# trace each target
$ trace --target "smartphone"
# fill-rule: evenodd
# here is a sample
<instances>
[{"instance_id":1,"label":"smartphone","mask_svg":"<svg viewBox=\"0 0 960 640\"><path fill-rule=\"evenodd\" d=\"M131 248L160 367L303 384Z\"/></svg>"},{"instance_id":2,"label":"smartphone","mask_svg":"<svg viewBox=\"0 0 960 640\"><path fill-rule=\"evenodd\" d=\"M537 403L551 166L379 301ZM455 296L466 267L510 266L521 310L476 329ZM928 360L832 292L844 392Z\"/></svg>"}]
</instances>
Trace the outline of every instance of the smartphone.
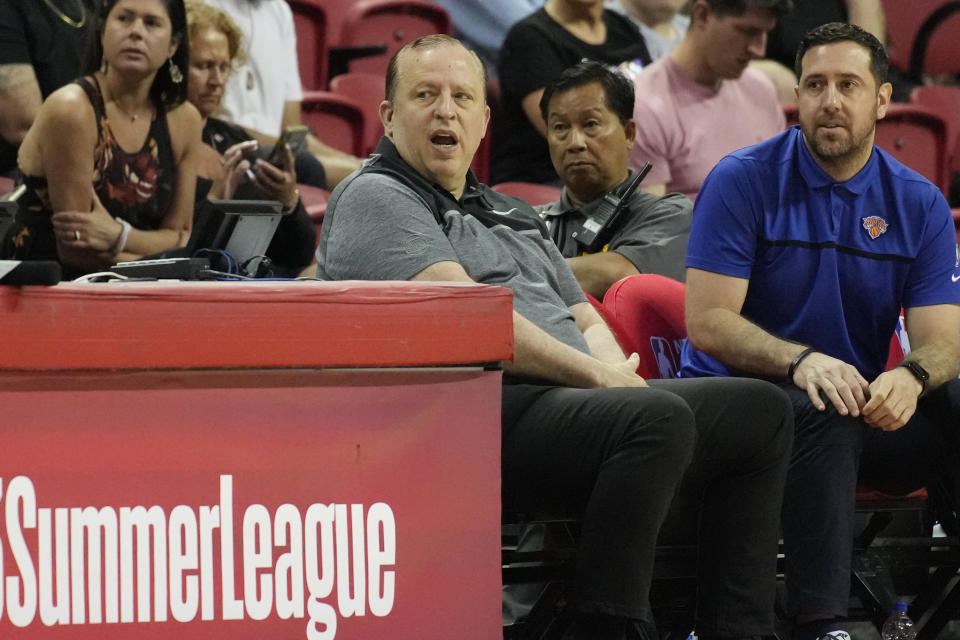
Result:
<instances>
[{"instance_id":1,"label":"smartphone","mask_svg":"<svg viewBox=\"0 0 960 640\"><path fill-rule=\"evenodd\" d=\"M274 147L267 161L275 166L280 167L283 161L283 149L284 145L290 148L291 152L295 155L306 148L307 138L309 131L308 127L301 125L293 125L285 128L276 142Z\"/></svg>"}]
</instances>

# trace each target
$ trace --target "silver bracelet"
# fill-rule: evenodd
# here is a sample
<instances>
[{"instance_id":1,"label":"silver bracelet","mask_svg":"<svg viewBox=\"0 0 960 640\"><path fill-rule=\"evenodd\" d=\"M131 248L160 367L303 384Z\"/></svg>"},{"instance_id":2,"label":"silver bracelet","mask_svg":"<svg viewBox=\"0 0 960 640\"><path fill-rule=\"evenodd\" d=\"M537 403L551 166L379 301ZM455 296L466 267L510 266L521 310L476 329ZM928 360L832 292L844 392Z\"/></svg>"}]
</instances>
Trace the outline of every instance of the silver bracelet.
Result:
<instances>
[{"instance_id":1,"label":"silver bracelet","mask_svg":"<svg viewBox=\"0 0 960 640\"><path fill-rule=\"evenodd\" d=\"M122 230L113 247L113 252L115 256L123 252L126 247L128 237L132 228L131 224L122 218L113 218L123 226Z\"/></svg>"}]
</instances>

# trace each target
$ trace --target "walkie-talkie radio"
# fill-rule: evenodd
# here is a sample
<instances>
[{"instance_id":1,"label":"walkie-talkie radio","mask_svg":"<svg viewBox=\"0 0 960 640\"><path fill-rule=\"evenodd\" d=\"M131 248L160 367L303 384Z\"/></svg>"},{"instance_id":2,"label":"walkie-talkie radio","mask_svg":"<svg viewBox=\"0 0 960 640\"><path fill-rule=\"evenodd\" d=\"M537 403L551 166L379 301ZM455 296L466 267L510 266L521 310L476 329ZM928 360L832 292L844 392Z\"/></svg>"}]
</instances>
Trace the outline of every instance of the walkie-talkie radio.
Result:
<instances>
[{"instance_id":1,"label":"walkie-talkie radio","mask_svg":"<svg viewBox=\"0 0 960 640\"><path fill-rule=\"evenodd\" d=\"M582 223L580 231L574 233L573 236L585 252L591 253L601 250L609 240L614 224L628 202L633 192L653 167L648 161L634 176L619 189L605 194L602 201L595 211Z\"/></svg>"}]
</instances>

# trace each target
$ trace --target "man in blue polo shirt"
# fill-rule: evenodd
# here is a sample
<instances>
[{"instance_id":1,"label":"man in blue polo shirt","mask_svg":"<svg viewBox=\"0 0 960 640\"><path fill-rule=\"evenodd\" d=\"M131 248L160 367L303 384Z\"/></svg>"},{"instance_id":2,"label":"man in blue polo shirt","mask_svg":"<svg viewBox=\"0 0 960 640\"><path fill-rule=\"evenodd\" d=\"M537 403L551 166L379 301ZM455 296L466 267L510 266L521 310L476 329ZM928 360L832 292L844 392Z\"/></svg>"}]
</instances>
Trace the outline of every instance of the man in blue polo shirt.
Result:
<instances>
[{"instance_id":1,"label":"man in blue polo shirt","mask_svg":"<svg viewBox=\"0 0 960 640\"><path fill-rule=\"evenodd\" d=\"M796 429L794 452L784 500L783 523L786 549L788 607L797 625L797 638L816 638L840 629L848 604L856 484L859 478L883 490L909 490L924 486L957 461L960 414L960 256L948 206L935 186L873 145L876 120L884 116L893 87L886 82L887 56L875 37L853 25L830 23L808 33L797 52L799 127L723 158L707 179L696 204L687 256L686 322L690 340L683 353L681 376L740 375L779 379L794 403ZM913 350L899 366L884 372L890 340L902 307Z\"/></svg>"}]
</instances>

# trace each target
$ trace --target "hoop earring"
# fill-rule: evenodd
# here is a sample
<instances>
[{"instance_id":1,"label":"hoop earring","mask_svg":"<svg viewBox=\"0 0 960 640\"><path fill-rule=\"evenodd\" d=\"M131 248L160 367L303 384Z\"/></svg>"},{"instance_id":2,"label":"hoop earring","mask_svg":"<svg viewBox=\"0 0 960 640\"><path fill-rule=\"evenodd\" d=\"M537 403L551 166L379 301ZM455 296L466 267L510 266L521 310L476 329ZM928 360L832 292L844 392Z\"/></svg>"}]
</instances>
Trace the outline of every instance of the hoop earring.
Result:
<instances>
[{"instance_id":1,"label":"hoop earring","mask_svg":"<svg viewBox=\"0 0 960 640\"><path fill-rule=\"evenodd\" d=\"M172 58L168 58L168 64L170 77L174 84L180 84L183 80L183 76L181 71Z\"/></svg>"}]
</instances>

